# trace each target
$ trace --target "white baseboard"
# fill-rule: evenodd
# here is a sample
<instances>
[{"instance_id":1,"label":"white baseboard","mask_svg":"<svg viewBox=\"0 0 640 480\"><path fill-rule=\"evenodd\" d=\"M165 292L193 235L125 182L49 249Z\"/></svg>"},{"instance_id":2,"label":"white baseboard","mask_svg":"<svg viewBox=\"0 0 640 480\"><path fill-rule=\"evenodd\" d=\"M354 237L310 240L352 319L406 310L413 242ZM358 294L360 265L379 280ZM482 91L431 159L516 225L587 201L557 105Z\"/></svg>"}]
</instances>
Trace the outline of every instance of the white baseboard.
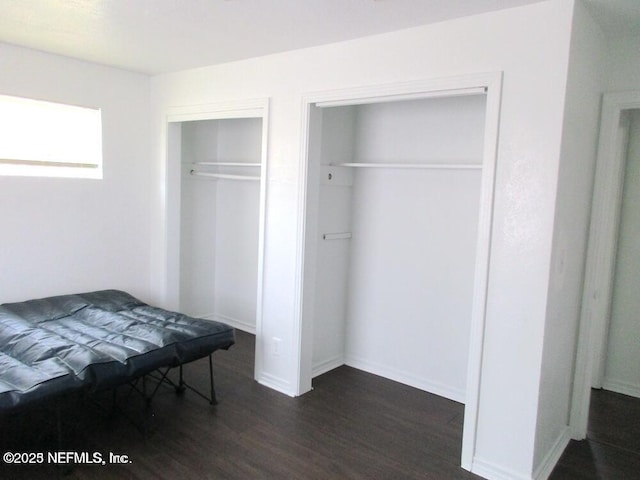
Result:
<instances>
[{"instance_id":1,"label":"white baseboard","mask_svg":"<svg viewBox=\"0 0 640 480\"><path fill-rule=\"evenodd\" d=\"M614 379L604 378L602 387L603 389L630 396L640 398L640 385L630 383Z\"/></svg>"},{"instance_id":2,"label":"white baseboard","mask_svg":"<svg viewBox=\"0 0 640 480\"><path fill-rule=\"evenodd\" d=\"M291 397L297 396L296 392L291 388L291 383L283 379L266 373L263 373L255 380L262 385L277 391Z\"/></svg>"},{"instance_id":3,"label":"white baseboard","mask_svg":"<svg viewBox=\"0 0 640 480\"><path fill-rule=\"evenodd\" d=\"M570 440L570 433L568 425L563 430L541 462L533 474L519 473L483 459L477 456L473 459L471 472L484 478L491 480L547 480L563 453Z\"/></svg>"},{"instance_id":4,"label":"white baseboard","mask_svg":"<svg viewBox=\"0 0 640 480\"><path fill-rule=\"evenodd\" d=\"M552 447L535 470L533 477L536 480L547 480L566 448L571 438L569 427L567 425L561 433Z\"/></svg>"},{"instance_id":5,"label":"white baseboard","mask_svg":"<svg viewBox=\"0 0 640 480\"><path fill-rule=\"evenodd\" d=\"M531 480L531 475L519 473L509 469L506 469L498 465L494 464L476 456L473 461L471 472L489 480Z\"/></svg>"},{"instance_id":6,"label":"white baseboard","mask_svg":"<svg viewBox=\"0 0 640 480\"><path fill-rule=\"evenodd\" d=\"M231 317L217 313L210 313L208 314L201 314L193 317L205 319L208 320L217 321L228 325L236 329L256 335L256 326L247 322Z\"/></svg>"},{"instance_id":7,"label":"white baseboard","mask_svg":"<svg viewBox=\"0 0 640 480\"><path fill-rule=\"evenodd\" d=\"M403 372L390 367L372 362L350 355L346 355L344 363L349 366L402 383L427 392L464 404L465 400L465 392L456 388Z\"/></svg>"},{"instance_id":8,"label":"white baseboard","mask_svg":"<svg viewBox=\"0 0 640 480\"><path fill-rule=\"evenodd\" d=\"M343 355L338 355L321 362L320 362L313 366L312 371L312 379L318 376L328 372L345 364L345 360Z\"/></svg>"}]
</instances>

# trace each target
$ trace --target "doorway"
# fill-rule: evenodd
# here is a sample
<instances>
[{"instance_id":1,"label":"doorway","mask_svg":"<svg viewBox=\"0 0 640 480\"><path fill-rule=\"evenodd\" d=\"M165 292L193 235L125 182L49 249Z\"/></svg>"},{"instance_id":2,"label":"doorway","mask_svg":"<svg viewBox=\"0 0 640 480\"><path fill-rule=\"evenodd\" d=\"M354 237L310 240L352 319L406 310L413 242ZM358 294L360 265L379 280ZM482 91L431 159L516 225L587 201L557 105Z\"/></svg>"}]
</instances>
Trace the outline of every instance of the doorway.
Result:
<instances>
[{"instance_id":1,"label":"doorway","mask_svg":"<svg viewBox=\"0 0 640 480\"><path fill-rule=\"evenodd\" d=\"M468 328L461 334L467 338L464 388L465 419L461 465L470 470L474 456L488 275L493 197L499 115L501 74L486 74L445 79L326 92L306 96L303 100L303 127L301 187L302 199L300 243L303 247L299 255L299 285L298 308L300 320L297 335L299 354L297 392L301 394L310 391L313 375L345 363L345 342L340 340L346 329L340 317L367 304L349 298L355 284L359 294L369 288L375 291L381 278L364 272L382 265L379 258L361 256L368 251L385 250L376 241L382 239L395 244L394 235L412 236L395 223L385 230L378 217L361 216L353 222L351 217L362 212L370 216L372 209L384 212L403 198L401 184L409 169L426 169L411 176L411 183L434 173L434 169L442 169L434 175L447 175L439 181L450 181L451 170L478 170L475 218L477 225L470 277L469 319ZM386 133L380 132L365 146L351 142L348 133L353 130L353 117L368 116L356 129L365 130L375 124L383 124L387 113L404 103L411 110L431 101L444 103L458 96L478 99L477 95L484 98L475 105L484 108L482 115L481 146L476 161L459 161L457 165L448 165L450 158L442 158L424 167L402 149L409 143L395 144L397 150L403 152L403 158L358 157L358 152L387 152L389 147L375 143L385 139ZM387 190L390 186L396 193L386 197L389 201L374 205L369 194ZM380 232L372 244L369 238L354 238L355 232ZM314 340L325 326L331 332L319 346ZM350 261L352 246L365 245ZM328 130L337 134L330 142L323 142ZM321 295L338 301L317 304ZM411 127L401 127L405 131L417 131ZM366 269L353 272L363 264ZM390 108L379 107L383 104L392 104ZM399 265L391 260L390 265L394 268ZM387 124L397 126L395 119ZM406 290L416 289L412 283ZM327 323L331 315L336 321Z\"/></svg>"},{"instance_id":2,"label":"doorway","mask_svg":"<svg viewBox=\"0 0 640 480\"><path fill-rule=\"evenodd\" d=\"M268 100L253 100L171 108L167 115L167 193L168 203L166 224L167 246L167 294L177 309L189 315L222 322L260 337L262 328L262 294L266 192ZM260 342L256 342L254 377L258 377L261 371Z\"/></svg>"},{"instance_id":3,"label":"doorway","mask_svg":"<svg viewBox=\"0 0 640 480\"><path fill-rule=\"evenodd\" d=\"M640 393L640 378L627 362L637 365L640 354L637 341L640 324L631 312L638 311L638 305L634 303L633 286L626 286L635 274L631 262L638 262L637 236L633 232L638 226L637 209L631 205L637 201L639 160L635 159L640 151L639 129L640 92L624 92L604 95L599 147L594 190L591 225L586 266L585 283L577 353L571 416L572 435L576 439L584 439L587 435L592 386L635 396Z\"/></svg>"},{"instance_id":4,"label":"doorway","mask_svg":"<svg viewBox=\"0 0 640 480\"><path fill-rule=\"evenodd\" d=\"M610 317L602 341L603 346L598 365L594 369L594 386L618 393L640 398L640 342L640 298L637 294L637 287L640 283L640 202L640 110L633 109L623 112L621 127L625 130L626 143L622 192L613 276Z\"/></svg>"}]
</instances>

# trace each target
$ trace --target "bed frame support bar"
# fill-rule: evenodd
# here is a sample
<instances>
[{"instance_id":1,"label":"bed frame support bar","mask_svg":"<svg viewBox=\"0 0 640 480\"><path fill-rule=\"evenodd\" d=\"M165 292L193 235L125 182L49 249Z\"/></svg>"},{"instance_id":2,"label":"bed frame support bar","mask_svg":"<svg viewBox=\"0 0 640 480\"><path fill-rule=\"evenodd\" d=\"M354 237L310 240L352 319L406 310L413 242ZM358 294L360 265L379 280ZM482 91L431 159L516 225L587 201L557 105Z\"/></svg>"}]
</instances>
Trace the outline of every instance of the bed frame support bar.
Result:
<instances>
[{"instance_id":1,"label":"bed frame support bar","mask_svg":"<svg viewBox=\"0 0 640 480\"><path fill-rule=\"evenodd\" d=\"M210 396L208 397L204 394L184 381L183 372L183 365L179 365L179 381L178 385L174 385L177 393L181 393L187 388L198 395L206 400L212 405L216 405L217 401L214 382L213 373L212 354L209 354L208 358L209 368L210 392ZM172 384L174 384L169 379L165 379Z\"/></svg>"},{"instance_id":2,"label":"bed frame support bar","mask_svg":"<svg viewBox=\"0 0 640 480\"><path fill-rule=\"evenodd\" d=\"M210 396L208 396L185 381L183 373L183 364L178 365L179 373L179 379L177 384L172 380L168 376L169 371L176 367L168 367L163 371L159 369L156 371L160 373L160 377L149 374L150 377L157 381L157 383L150 395L146 395L146 389L140 390L134 385L132 385L135 390L142 394L149 405L162 384L167 383L175 389L176 393L180 394L188 389L206 400L212 405L216 405L217 403L213 373L212 353L208 357L209 369L210 391Z\"/></svg>"}]
</instances>

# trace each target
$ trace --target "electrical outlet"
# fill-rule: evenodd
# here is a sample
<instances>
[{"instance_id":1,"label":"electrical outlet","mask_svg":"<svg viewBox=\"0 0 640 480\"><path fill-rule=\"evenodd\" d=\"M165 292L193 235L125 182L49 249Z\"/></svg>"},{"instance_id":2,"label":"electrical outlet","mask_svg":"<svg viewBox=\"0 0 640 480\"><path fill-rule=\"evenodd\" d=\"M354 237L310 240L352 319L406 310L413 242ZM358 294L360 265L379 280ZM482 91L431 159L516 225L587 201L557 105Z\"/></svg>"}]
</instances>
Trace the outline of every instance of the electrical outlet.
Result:
<instances>
[{"instance_id":1,"label":"electrical outlet","mask_svg":"<svg viewBox=\"0 0 640 480\"><path fill-rule=\"evenodd\" d=\"M281 345L282 341L280 338L274 337L272 339L272 354L275 356L280 356L281 354Z\"/></svg>"}]
</instances>

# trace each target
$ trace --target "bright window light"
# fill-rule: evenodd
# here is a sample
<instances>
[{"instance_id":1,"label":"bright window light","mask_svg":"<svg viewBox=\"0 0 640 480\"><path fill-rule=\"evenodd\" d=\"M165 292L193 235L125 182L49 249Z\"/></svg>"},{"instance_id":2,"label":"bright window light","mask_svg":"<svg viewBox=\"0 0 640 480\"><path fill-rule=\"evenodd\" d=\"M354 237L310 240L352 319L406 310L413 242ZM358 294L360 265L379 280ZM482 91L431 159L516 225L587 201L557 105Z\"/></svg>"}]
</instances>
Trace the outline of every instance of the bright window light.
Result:
<instances>
[{"instance_id":1,"label":"bright window light","mask_svg":"<svg viewBox=\"0 0 640 480\"><path fill-rule=\"evenodd\" d=\"M88 108L10 96L0 95L0 175L89 178L102 179L102 133L100 109Z\"/></svg>"}]
</instances>

